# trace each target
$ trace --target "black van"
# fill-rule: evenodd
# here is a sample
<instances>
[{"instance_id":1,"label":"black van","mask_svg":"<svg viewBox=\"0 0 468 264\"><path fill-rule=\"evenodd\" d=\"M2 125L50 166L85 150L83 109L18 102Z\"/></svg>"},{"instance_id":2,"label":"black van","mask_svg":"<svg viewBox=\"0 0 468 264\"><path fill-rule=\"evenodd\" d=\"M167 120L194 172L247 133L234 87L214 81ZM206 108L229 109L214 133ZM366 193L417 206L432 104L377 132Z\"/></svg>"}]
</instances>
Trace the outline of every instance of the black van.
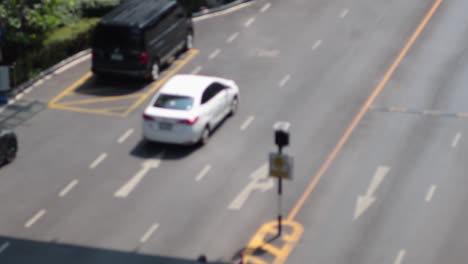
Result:
<instances>
[{"instance_id":1,"label":"black van","mask_svg":"<svg viewBox=\"0 0 468 264\"><path fill-rule=\"evenodd\" d=\"M158 79L161 66L165 64L180 51L192 49L193 41L193 26L190 13L176 0L127 0L107 14L102 19L97 25L93 35L92 48L92 70L95 75L123 75L139 77L143 77L149 80L154 80Z\"/></svg>"}]
</instances>

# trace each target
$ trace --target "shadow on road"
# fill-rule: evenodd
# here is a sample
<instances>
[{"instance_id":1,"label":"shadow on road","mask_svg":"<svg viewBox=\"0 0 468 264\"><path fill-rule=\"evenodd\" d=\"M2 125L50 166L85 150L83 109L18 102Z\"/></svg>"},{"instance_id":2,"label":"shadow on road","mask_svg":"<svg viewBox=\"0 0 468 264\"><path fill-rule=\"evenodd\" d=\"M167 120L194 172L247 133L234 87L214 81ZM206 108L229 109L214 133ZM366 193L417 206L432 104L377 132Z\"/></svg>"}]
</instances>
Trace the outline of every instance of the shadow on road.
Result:
<instances>
[{"instance_id":1,"label":"shadow on road","mask_svg":"<svg viewBox=\"0 0 468 264\"><path fill-rule=\"evenodd\" d=\"M164 154L161 159L166 160L177 160L182 159L190 155L195 151L201 147L199 145L189 146L183 146L167 144L152 142L144 140L140 140L140 142L131 150L130 154L137 157L146 159L155 157L160 155L160 153L164 151Z\"/></svg>"},{"instance_id":2,"label":"shadow on road","mask_svg":"<svg viewBox=\"0 0 468 264\"><path fill-rule=\"evenodd\" d=\"M184 259L180 258L163 256L142 254L134 252L130 252L102 249L49 242L44 242L0 236L0 247L1 251L0 258L0 263L5 264L27 264L36 263L59 264L67 263L68 264L193 264L200 263L195 259ZM220 262L210 262L209 257L207 263L214 263L224 264Z\"/></svg>"},{"instance_id":3,"label":"shadow on road","mask_svg":"<svg viewBox=\"0 0 468 264\"><path fill-rule=\"evenodd\" d=\"M99 77L93 76L80 85L73 91L78 94L98 96L121 96L128 95L139 92L145 88L149 83L143 80L135 78L121 77L117 76L113 76Z\"/></svg>"}]
</instances>

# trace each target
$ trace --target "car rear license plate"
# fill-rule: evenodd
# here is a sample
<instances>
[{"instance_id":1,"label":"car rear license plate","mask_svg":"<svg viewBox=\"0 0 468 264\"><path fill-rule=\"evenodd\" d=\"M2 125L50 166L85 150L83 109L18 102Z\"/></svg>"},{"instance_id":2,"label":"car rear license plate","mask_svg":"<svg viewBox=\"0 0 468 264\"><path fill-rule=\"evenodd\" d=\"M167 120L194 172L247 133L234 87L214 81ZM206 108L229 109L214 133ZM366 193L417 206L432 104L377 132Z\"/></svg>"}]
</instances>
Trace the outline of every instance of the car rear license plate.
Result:
<instances>
[{"instance_id":1,"label":"car rear license plate","mask_svg":"<svg viewBox=\"0 0 468 264\"><path fill-rule=\"evenodd\" d=\"M120 61L124 60L123 59L123 55L121 54L117 54L115 53L111 55L111 60Z\"/></svg>"},{"instance_id":2,"label":"car rear license plate","mask_svg":"<svg viewBox=\"0 0 468 264\"><path fill-rule=\"evenodd\" d=\"M162 130L171 130L173 126L171 123L164 122L160 122L162 123L159 123L159 128Z\"/></svg>"}]
</instances>

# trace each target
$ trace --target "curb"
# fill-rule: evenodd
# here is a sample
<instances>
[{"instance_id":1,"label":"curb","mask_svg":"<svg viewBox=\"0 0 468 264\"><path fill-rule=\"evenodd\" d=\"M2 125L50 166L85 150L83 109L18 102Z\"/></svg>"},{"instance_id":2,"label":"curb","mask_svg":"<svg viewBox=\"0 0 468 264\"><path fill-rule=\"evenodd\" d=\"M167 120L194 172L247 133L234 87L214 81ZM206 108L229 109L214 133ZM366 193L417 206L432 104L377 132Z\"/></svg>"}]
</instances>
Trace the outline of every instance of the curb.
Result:
<instances>
[{"instance_id":1,"label":"curb","mask_svg":"<svg viewBox=\"0 0 468 264\"><path fill-rule=\"evenodd\" d=\"M91 53L91 49L86 49L71 56L63 60L51 67L43 71L35 77L16 87L12 87L9 91L0 92L0 106L3 105L8 104L8 98L13 98L20 94L25 90L31 87L36 83L44 79L49 76L53 75L56 70ZM252 1L254 0L238 0L231 3L212 8L197 12L193 13L192 16L194 18L218 12L223 11L246 2Z\"/></svg>"},{"instance_id":2,"label":"curb","mask_svg":"<svg viewBox=\"0 0 468 264\"><path fill-rule=\"evenodd\" d=\"M75 54L63 60L49 68L45 70L40 73L35 77L16 87L11 88L10 91L7 91L3 94L9 97L13 97L22 92L26 89L30 87L35 83L51 75L58 69L64 66L89 54L91 51L90 49L86 49Z\"/></svg>"}]
</instances>

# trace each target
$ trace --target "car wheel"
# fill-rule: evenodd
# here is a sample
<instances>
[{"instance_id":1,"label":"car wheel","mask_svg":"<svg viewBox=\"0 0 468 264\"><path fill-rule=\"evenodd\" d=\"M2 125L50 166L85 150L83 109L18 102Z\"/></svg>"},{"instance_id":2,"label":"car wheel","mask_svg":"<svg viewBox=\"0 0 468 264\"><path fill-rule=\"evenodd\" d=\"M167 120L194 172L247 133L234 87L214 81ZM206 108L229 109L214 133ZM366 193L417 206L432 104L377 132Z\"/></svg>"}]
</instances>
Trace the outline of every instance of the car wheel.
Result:
<instances>
[{"instance_id":1,"label":"car wheel","mask_svg":"<svg viewBox=\"0 0 468 264\"><path fill-rule=\"evenodd\" d=\"M237 97L234 97L231 102L229 115L232 116L234 116L237 111L238 108L238 104L239 102Z\"/></svg>"},{"instance_id":2,"label":"car wheel","mask_svg":"<svg viewBox=\"0 0 468 264\"><path fill-rule=\"evenodd\" d=\"M154 61L151 66L150 73L150 79L151 81L155 81L159 78L160 74L160 67L158 62L156 61Z\"/></svg>"},{"instance_id":3,"label":"car wheel","mask_svg":"<svg viewBox=\"0 0 468 264\"><path fill-rule=\"evenodd\" d=\"M15 158L17 153L17 144L16 140L11 140L8 145L6 150L5 157L5 162L8 163L12 162Z\"/></svg>"},{"instance_id":4,"label":"car wheel","mask_svg":"<svg viewBox=\"0 0 468 264\"><path fill-rule=\"evenodd\" d=\"M189 50L193 48L193 34L190 32L186 37L185 43L184 50L185 51Z\"/></svg>"},{"instance_id":5,"label":"car wheel","mask_svg":"<svg viewBox=\"0 0 468 264\"><path fill-rule=\"evenodd\" d=\"M202 132L200 140L200 144L202 145L206 145L208 143L210 136L210 130L208 126L207 127L206 126Z\"/></svg>"}]
</instances>

